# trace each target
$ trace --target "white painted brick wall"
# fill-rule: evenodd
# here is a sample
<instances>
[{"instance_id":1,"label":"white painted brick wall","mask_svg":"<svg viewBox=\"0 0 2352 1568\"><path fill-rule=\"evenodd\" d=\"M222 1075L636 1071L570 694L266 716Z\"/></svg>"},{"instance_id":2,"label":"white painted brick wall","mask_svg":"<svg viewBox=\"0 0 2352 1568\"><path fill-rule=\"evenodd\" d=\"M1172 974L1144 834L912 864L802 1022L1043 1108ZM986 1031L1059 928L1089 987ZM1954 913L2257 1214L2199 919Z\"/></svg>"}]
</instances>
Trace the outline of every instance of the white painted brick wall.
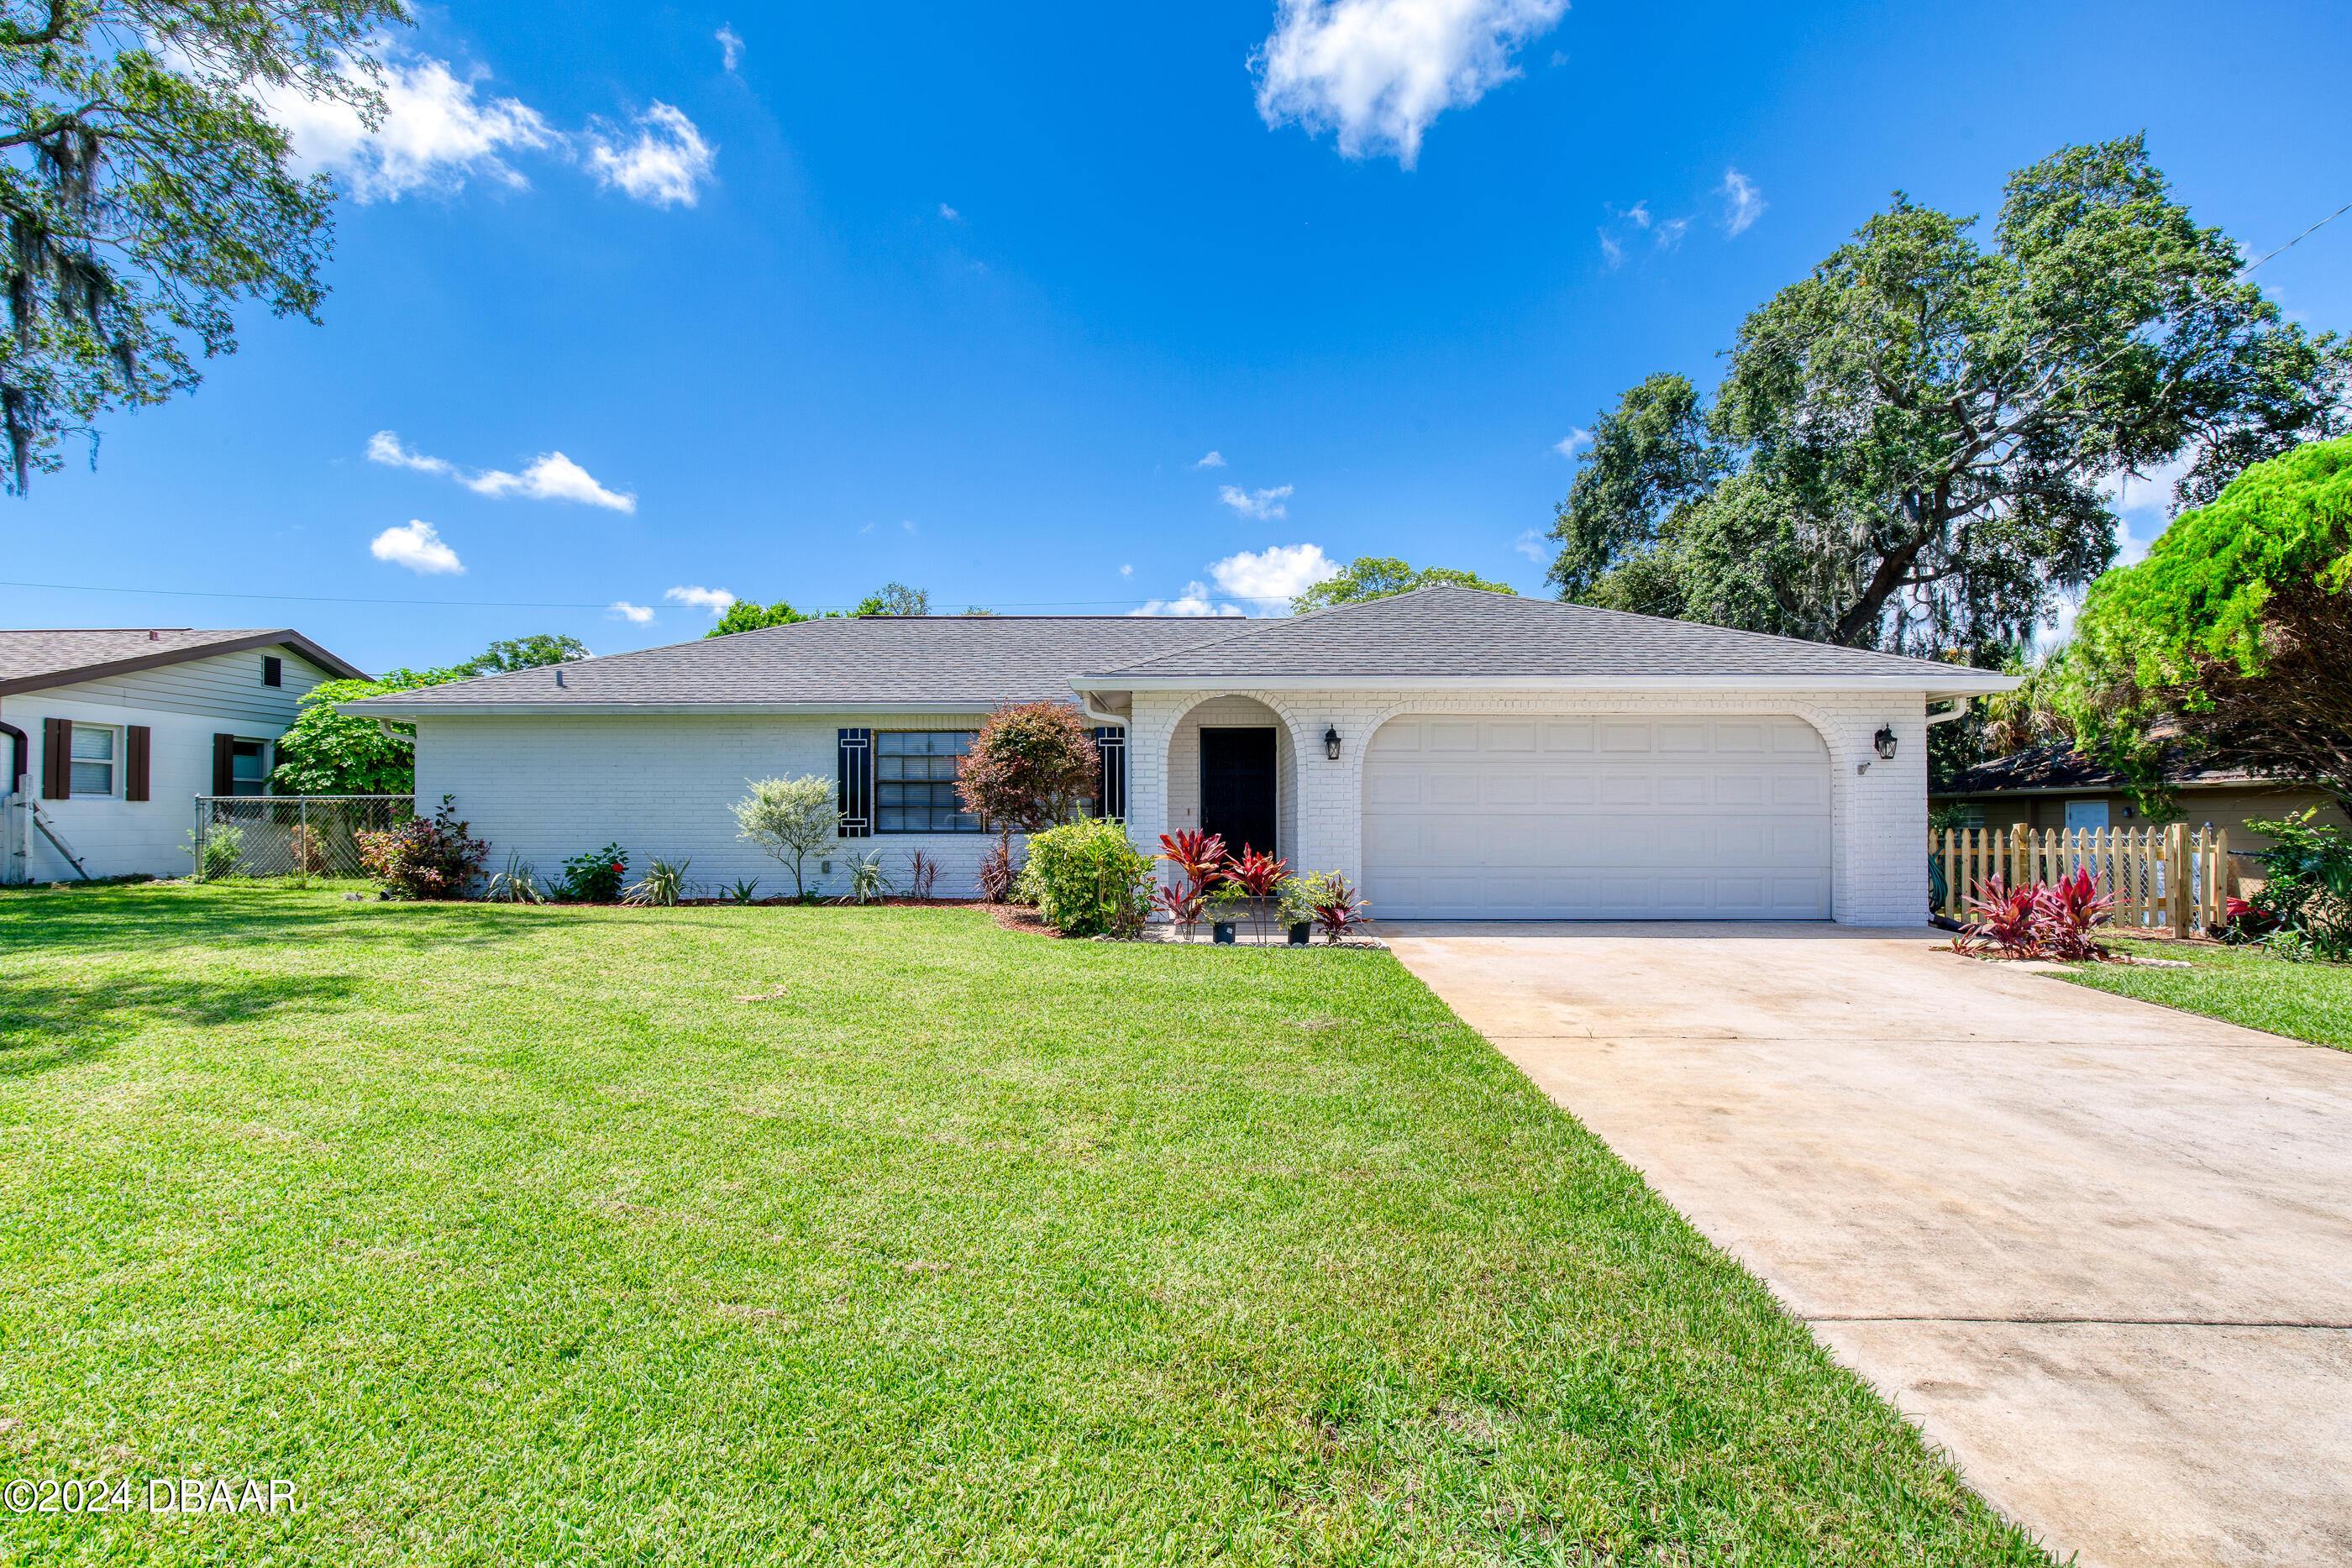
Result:
<instances>
[{"instance_id":1,"label":"white painted brick wall","mask_svg":"<svg viewBox=\"0 0 2352 1568\"><path fill-rule=\"evenodd\" d=\"M1830 755L1833 918L1849 925L1923 925L1927 911L1925 698L1921 694L1816 693L1763 698L1737 693L1717 697L1675 692L1539 696L1521 691L1437 694L1338 689L1326 692L1136 692L1129 742L1130 835L1139 847L1154 851L1160 832L1197 823L1197 759L1171 757L1185 750L1186 717L1202 701L1246 695L1281 717L1293 752L1296 833L1287 852L1298 871L1338 871L1361 882L1361 769L1368 741L1383 722L1403 714L1790 714L1811 723L1822 736ZM1872 737L1887 723L1899 737L1895 761L1877 760ZM1327 727L1336 727L1344 739L1339 761L1326 759L1320 738Z\"/></svg>"},{"instance_id":2,"label":"white painted brick wall","mask_svg":"<svg viewBox=\"0 0 2352 1568\"><path fill-rule=\"evenodd\" d=\"M618 841L629 854L632 877L657 858L692 860L688 878L713 889L740 877L759 877L761 896L791 894L792 870L738 838L732 809L754 779L816 774L831 783L837 776L838 728L976 730L988 716L979 709L967 716L845 713L814 717L764 716L487 718L431 718L418 723L417 786L419 810L430 813L445 793L455 795L458 813L491 848L488 869L495 873L513 851L551 881L566 859ZM805 864L811 886L838 893L845 886L846 856L879 850L893 883L903 883L909 854L919 848L942 865L934 892L944 898L973 896L979 861L991 839L983 834L880 834L850 841ZM831 874L819 873L820 859L831 859Z\"/></svg>"}]
</instances>

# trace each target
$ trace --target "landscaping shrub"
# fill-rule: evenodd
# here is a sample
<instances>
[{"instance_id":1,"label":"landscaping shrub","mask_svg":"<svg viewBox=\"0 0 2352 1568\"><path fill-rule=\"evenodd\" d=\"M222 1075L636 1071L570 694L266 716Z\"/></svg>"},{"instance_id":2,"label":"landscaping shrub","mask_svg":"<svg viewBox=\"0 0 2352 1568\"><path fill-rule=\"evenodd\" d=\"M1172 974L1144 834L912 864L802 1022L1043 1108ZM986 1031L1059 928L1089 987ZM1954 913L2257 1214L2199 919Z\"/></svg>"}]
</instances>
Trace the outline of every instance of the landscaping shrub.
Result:
<instances>
[{"instance_id":1,"label":"landscaping shrub","mask_svg":"<svg viewBox=\"0 0 2352 1568\"><path fill-rule=\"evenodd\" d=\"M835 902L856 905L877 902L892 892L884 867L882 852L877 850L862 855L851 856L848 861L849 888Z\"/></svg>"},{"instance_id":2,"label":"landscaping shrub","mask_svg":"<svg viewBox=\"0 0 2352 1568\"><path fill-rule=\"evenodd\" d=\"M534 904L546 903L550 895L548 891L541 883L533 866L520 858L519 852L510 852L505 869L490 878L484 893L485 900L495 902Z\"/></svg>"},{"instance_id":3,"label":"landscaping shrub","mask_svg":"<svg viewBox=\"0 0 2352 1568\"><path fill-rule=\"evenodd\" d=\"M189 831L187 852L195 862L191 875L199 882L215 880L231 874L241 851L243 830L233 826L213 825L201 840L195 831Z\"/></svg>"},{"instance_id":4,"label":"landscaping shrub","mask_svg":"<svg viewBox=\"0 0 2352 1568\"><path fill-rule=\"evenodd\" d=\"M1327 945L1342 942L1349 928L1370 921L1370 907L1342 873L1335 872L1294 879L1296 889L1286 887L1286 904L1294 902L1307 911L1309 919L1323 932Z\"/></svg>"},{"instance_id":5,"label":"landscaping shrub","mask_svg":"<svg viewBox=\"0 0 2352 1568\"><path fill-rule=\"evenodd\" d=\"M921 900L932 898L934 886L940 869L939 862L924 852L918 849L910 853L907 873L908 896Z\"/></svg>"},{"instance_id":6,"label":"landscaping shrub","mask_svg":"<svg viewBox=\"0 0 2352 1568\"><path fill-rule=\"evenodd\" d=\"M616 843L564 861L564 874L557 885L557 896L567 901L591 903L614 903L620 898L626 879L627 859L625 850Z\"/></svg>"},{"instance_id":7,"label":"landscaping shrub","mask_svg":"<svg viewBox=\"0 0 2352 1568\"><path fill-rule=\"evenodd\" d=\"M1008 839L1000 839L984 852L977 872L978 892L985 902L999 904L1011 902L1016 895L1018 878L1012 862Z\"/></svg>"},{"instance_id":8,"label":"landscaping shrub","mask_svg":"<svg viewBox=\"0 0 2352 1568\"><path fill-rule=\"evenodd\" d=\"M2336 827L2315 825L2315 808L2287 819L2250 821L2248 827L2276 841L2265 856L2265 883L2251 904L2278 928L2263 941L2267 951L2298 959L2315 957L2334 962L2352 961L2352 845Z\"/></svg>"},{"instance_id":9,"label":"landscaping shrub","mask_svg":"<svg viewBox=\"0 0 2352 1568\"><path fill-rule=\"evenodd\" d=\"M627 889L621 899L624 904L640 906L672 907L691 894L693 885L685 879L691 859L674 863L656 858L646 877Z\"/></svg>"},{"instance_id":10,"label":"landscaping shrub","mask_svg":"<svg viewBox=\"0 0 2352 1568\"><path fill-rule=\"evenodd\" d=\"M414 816L388 830L362 831L358 835L362 868L394 899L436 900L462 898L479 875L489 846L467 834L469 824L454 819L454 795L444 795L440 810L430 819Z\"/></svg>"},{"instance_id":11,"label":"landscaping shrub","mask_svg":"<svg viewBox=\"0 0 2352 1568\"><path fill-rule=\"evenodd\" d=\"M1027 862L1020 877L1020 891L1059 932L1071 936L1107 935L1130 937L1139 932L1152 897L1153 862L1131 845L1121 824L1097 818L1040 832L1029 841Z\"/></svg>"},{"instance_id":12,"label":"landscaping shrub","mask_svg":"<svg viewBox=\"0 0 2352 1568\"><path fill-rule=\"evenodd\" d=\"M2101 893L2090 870L2081 869L2055 883L2010 886L1998 875L1982 880L1968 905L1973 918L1953 943L1953 950L1978 956L1989 950L2009 958L2048 958L2064 961L2105 960L2113 955L2093 934L2112 921L2115 896Z\"/></svg>"}]
</instances>

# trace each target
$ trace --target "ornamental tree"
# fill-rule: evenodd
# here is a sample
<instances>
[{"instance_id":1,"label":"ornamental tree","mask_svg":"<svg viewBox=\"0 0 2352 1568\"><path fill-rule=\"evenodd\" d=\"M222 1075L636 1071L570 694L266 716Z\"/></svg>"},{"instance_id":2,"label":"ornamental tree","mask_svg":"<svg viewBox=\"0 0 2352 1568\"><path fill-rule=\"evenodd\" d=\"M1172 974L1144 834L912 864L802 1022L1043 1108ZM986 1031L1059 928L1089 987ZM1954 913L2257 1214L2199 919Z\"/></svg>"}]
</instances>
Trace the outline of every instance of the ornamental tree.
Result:
<instances>
[{"instance_id":1,"label":"ornamental tree","mask_svg":"<svg viewBox=\"0 0 2352 1568\"><path fill-rule=\"evenodd\" d=\"M2210 505L2176 519L2136 566L2109 572L2094 584L2078 618L2057 701L2086 747L2134 778L2145 797L2161 796L2159 767L2165 748L2178 744L2205 759L2269 777L2310 780L2352 806L2352 437L2315 444L2248 468Z\"/></svg>"},{"instance_id":2,"label":"ornamental tree","mask_svg":"<svg viewBox=\"0 0 2352 1568\"><path fill-rule=\"evenodd\" d=\"M1563 599L1863 647L1949 654L1988 664L2031 640L2059 591L2090 582L2114 558L2116 523L2105 493L2118 476L2187 457L2175 504L2206 503L2248 464L2347 430L2352 351L2333 334L2309 336L2242 277L2243 256L2221 229L2196 225L2135 137L2063 150L2011 177L1991 233L1899 194L1829 258L1747 318L1711 409L1681 376L1652 376L1601 418L1551 534L1561 548L1549 574Z\"/></svg>"},{"instance_id":3,"label":"ornamental tree","mask_svg":"<svg viewBox=\"0 0 2352 1568\"><path fill-rule=\"evenodd\" d=\"M968 810L1003 835L1038 833L1070 819L1093 793L1100 761L1088 727L1073 707L1049 700L997 708L978 732L958 770L956 788Z\"/></svg>"},{"instance_id":4,"label":"ornamental tree","mask_svg":"<svg viewBox=\"0 0 2352 1568\"><path fill-rule=\"evenodd\" d=\"M401 0L288 0L256 5L199 4L192 0L0 0L0 212L7 220L6 281L11 331L0 340L0 423L8 489L23 495L31 473L55 471L65 435L89 437L105 413L155 405L198 384L194 360L235 351L233 308L246 299L315 322L325 289L318 275L331 250L332 181L296 174L289 134L268 117L261 99L331 99L349 105L373 128L383 113L373 55L384 26L410 20Z\"/></svg>"},{"instance_id":5,"label":"ornamental tree","mask_svg":"<svg viewBox=\"0 0 2352 1568\"><path fill-rule=\"evenodd\" d=\"M796 897L807 898L803 866L807 856L832 846L838 836L841 815L837 806L835 781L814 774L790 779L776 778L751 782L751 794L734 806L740 836L793 870Z\"/></svg>"},{"instance_id":6,"label":"ornamental tree","mask_svg":"<svg viewBox=\"0 0 2352 1568\"><path fill-rule=\"evenodd\" d=\"M724 616L703 635L707 638L802 622L813 618L797 611L787 601L781 600L766 607L750 600L737 600L730 605Z\"/></svg>"}]
</instances>

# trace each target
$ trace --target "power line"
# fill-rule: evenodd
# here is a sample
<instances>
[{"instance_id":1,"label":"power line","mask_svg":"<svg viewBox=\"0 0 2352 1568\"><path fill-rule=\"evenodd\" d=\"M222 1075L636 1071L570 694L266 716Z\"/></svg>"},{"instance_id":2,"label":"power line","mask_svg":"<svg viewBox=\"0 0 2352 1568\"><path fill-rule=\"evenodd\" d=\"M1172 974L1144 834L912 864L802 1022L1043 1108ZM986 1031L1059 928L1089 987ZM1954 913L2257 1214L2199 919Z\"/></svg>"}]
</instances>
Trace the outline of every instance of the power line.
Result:
<instances>
[{"instance_id":1,"label":"power line","mask_svg":"<svg viewBox=\"0 0 2352 1568\"><path fill-rule=\"evenodd\" d=\"M112 586L46 583L0 580L0 588L288 602L456 608L479 608L608 611L614 601L493 601L290 595L211 591L160 590ZM1013 609L1086 608L1139 605L1148 601L1139 598L1104 601L1000 601ZM850 606L828 607L812 606L817 612L837 607L846 612Z\"/></svg>"},{"instance_id":2,"label":"power line","mask_svg":"<svg viewBox=\"0 0 2352 1568\"><path fill-rule=\"evenodd\" d=\"M2352 209L2352 203L2347 203L2273 251L2265 255L2245 267L2237 276L2242 278L2270 259L2298 244L2301 240Z\"/></svg>"}]
</instances>

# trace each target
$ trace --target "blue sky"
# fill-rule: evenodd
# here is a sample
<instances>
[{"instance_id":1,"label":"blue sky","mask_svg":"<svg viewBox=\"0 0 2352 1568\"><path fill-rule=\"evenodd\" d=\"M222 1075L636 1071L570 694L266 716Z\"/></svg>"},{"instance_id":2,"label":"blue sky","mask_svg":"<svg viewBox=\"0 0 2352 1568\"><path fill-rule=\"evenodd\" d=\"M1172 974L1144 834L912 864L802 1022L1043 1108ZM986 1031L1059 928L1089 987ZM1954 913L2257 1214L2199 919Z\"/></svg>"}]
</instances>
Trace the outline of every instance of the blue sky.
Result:
<instances>
[{"instance_id":1,"label":"blue sky","mask_svg":"<svg viewBox=\"0 0 2352 1568\"><path fill-rule=\"evenodd\" d=\"M9 580L166 593L0 588L8 625L295 625L366 667L447 662L520 632L569 631L601 653L698 635L710 615L675 590L844 607L890 579L929 589L939 609L1118 612L1147 606L1265 612L1320 561L1390 553L1544 590L1534 545L1573 471L1559 446L1641 375L1675 368L1708 383L1741 316L1815 262L1899 186L1933 204L1990 213L2004 173L2065 143L2139 131L2199 217L2265 251L2352 198L2352 114L2338 78L2352 51L2352 8L2321 4L1633 5L1625 0L1317 0L1171 6L632 6L578 0L551 29L545 7L434 7L394 47L395 116L381 140L289 109L303 148L346 182L323 328L253 317L195 396L111 425L94 474L76 458L14 508ZM2352 327L2352 215L2256 275L2314 328ZM2162 520L2144 505L2126 519L2140 546Z\"/></svg>"}]
</instances>

